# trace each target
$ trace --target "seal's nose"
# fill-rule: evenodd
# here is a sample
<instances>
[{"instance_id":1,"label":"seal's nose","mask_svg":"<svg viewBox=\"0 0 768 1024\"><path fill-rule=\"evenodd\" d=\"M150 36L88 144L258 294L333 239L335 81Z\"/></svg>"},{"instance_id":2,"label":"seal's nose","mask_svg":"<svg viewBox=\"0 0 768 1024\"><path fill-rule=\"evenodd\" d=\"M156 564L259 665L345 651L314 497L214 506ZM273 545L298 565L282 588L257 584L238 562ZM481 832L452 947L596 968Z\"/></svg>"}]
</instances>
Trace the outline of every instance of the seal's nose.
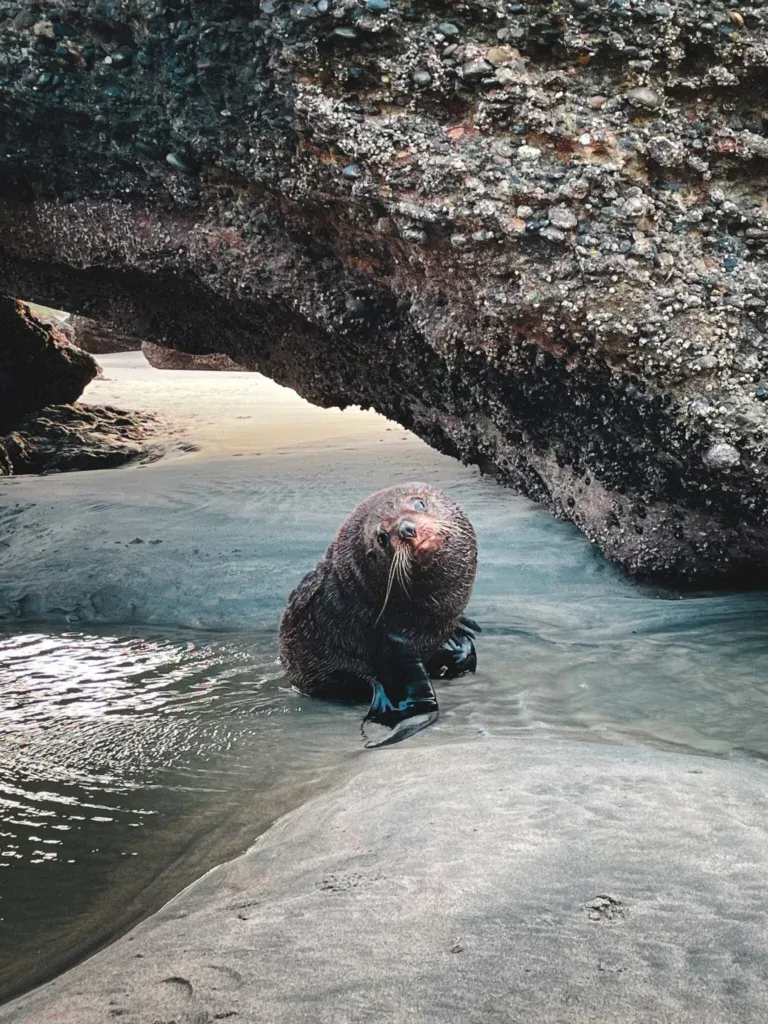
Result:
<instances>
[{"instance_id":1,"label":"seal's nose","mask_svg":"<svg viewBox=\"0 0 768 1024\"><path fill-rule=\"evenodd\" d=\"M403 540L407 540L415 538L417 535L417 527L410 521L404 520L399 523L397 530L399 538Z\"/></svg>"}]
</instances>

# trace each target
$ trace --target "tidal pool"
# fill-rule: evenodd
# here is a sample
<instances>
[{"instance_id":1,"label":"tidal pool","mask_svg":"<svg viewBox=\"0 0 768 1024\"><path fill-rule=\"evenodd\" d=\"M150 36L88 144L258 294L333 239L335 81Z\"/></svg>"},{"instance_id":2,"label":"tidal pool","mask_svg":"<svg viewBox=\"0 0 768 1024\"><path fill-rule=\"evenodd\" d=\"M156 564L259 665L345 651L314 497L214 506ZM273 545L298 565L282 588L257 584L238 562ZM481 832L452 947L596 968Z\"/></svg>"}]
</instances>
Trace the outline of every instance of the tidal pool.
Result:
<instances>
[{"instance_id":1,"label":"tidal pool","mask_svg":"<svg viewBox=\"0 0 768 1024\"><path fill-rule=\"evenodd\" d=\"M244 849L279 813L348 772L357 758L387 754L362 752L359 729L363 708L310 701L287 686L275 661L276 629L236 632L105 626L74 630L6 628L0 638L0 991L6 997L55 972L155 908L208 867ZM409 742L436 743L452 736L528 732L639 744L724 756L768 756L768 595L762 594L681 597L632 584L606 565L577 533L512 495L477 482L456 496L469 508L480 538L481 566L471 612L482 624L477 675L437 686L442 715L438 726Z\"/></svg>"}]
</instances>

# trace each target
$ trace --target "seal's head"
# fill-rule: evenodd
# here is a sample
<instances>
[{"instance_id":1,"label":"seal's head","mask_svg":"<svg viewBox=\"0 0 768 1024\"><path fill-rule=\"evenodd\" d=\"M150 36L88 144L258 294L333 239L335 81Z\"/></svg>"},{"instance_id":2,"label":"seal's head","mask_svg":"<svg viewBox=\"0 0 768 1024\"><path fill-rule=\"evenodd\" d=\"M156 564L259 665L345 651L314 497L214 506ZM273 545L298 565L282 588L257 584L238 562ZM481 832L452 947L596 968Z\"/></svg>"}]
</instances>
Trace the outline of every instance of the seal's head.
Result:
<instances>
[{"instance_id":1,"label":"seal's head","mask_svg":"<svg viewBox=\"0 0 768 1024\"><path fill-rule=\"evenodd\" d=\"M339 552L354 552L353 564L358 567L357 578L371 601L383 609L402 610L429 607L436 617L454 618L466 606L475 577L477 557L476 540L472 526L463 511L443 492L424 483L409 483L390 487L372 494L355 508L340 530L335 547Z\"/></svg>"}]
</instances>

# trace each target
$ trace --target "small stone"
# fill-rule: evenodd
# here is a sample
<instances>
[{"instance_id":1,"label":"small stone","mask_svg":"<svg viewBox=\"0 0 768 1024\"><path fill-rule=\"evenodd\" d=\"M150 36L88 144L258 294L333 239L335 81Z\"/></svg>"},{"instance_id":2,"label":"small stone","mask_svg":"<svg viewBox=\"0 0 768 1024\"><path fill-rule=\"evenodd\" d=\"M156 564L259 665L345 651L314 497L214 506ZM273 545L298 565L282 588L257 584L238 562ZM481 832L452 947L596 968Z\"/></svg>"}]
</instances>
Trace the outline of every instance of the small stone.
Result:
<instances>
[{"instance_id":1,"label":"small stone","mask_svg":"<svg viewBox=\"0 0 768 1024\"><path fill-rule=\"evenodd\" d=\"M678 141L670 139L664 136L654 136L648 141L647 148L647 153L655 162L662 166L675 166L683 162L684 155L684 148L682 143Z\"/></svg>"},{"instance_id":2,"label":"small stone","mask_svg":"<svg viewBox=\"0 0 768 1024\"><path fill-rule=\"evenodd\" d=\"M143 155L151 159L157 160L162 159L162 154L158 148L154 144L141 140L135 140L135 148Z\"/></svg>"},{"instance_id":3,"label":"small stone","mask_svg":"<svg viewBox=\"0 0 768 1024\"><path fill-rule=\"evenodd\" d=\"M381 217L376 222L374 229L377 234L390 236L396 234L396 227L392 220L388 217Z\"/></svg>"},{"instance_id":4,"label":"small stone","mask_svg":"<svg viewBox=\"0 0 768 1024\"><path fill-rule=\"evenodd\" d=\"M714 469L725 469L732 468L739 465L741 461L741 457L737 449L731 444L724 442L718 442L713 445L704 453L703 460L708 467Z\"/></svg>"},{"instance_id":5,"label":"small stone","mask_svg":"<svg viewBox=\"0 0 768 1024\"><path fill-rule=\"evenodd\" d=\"M710 354L706 354L701 357L695 365L701 370L708 371L715 369L718 365L716 356Z\"/></svg>"},{"instance_id":6,"label":"small stone","mask_svg":"<svg viewBox=\"0 0 768 1024\"><path fill-rule=\"evenodd\" d=\"M534 211L529 205L519 205L516 211L517 217L525 220L533 217Z\"/></svg>"},{"instance_id":7,"label":"small stone","mask_svg":"<svg viewBox=\"0 0 768 1024\"><path fill-rule=\"evenodd\" d=\"M318 0L316 7L319 14L324 15L329 12L330 6L330 0Z\"/></svg>"},{"instance_id":8,"label":"small stone","mask_svg":"<svg viewBox=\"0 0 768 1024\"><path fill-rule=\"evenodd\" d=\"M714 408L711 402L703 396L698 396L689 403L689 412L693 415L702 418L704 418L711 414Z\"/></svg>"},{"instance_id":9,"label":"small stone","mask_svg":"<svg viewBox=\"0 0 768 1024\"><path fill-rule=\"evenodd\" d=\"M662 97L654 90L648 87L643 86L631 90L627 95L627 99L634 107L643 107L651 109L657 108L661 105Z\"/></svg>"},{"instance_id":10,"label":"small stone","mask_svg":"<svg viewBox=\"0 0 768 1024\"><path fill-rule=\"evenodd\" d=\"M508 67L500 67L496 72L496 80L502 85L508 85L518 83L524 81L524 75L512 68Z\"/></svg>"},{"instance_id":11,"label":"small stone","mask_svg":"<svg viewBox=\"0 0 768 1024\"><path fill-rule=\"evenodd\" d=\"M486 58L491 64L497 67L503 64L519 57L519 53L510 46L498 46L490 47L486 52Z\"/></svg>"},{"instance_id":12,"label":"small stone","mask_svg":"<svg viewBox=\"0 0 768 1024\"><path fill-rule=\"evenodd\" d=\"M461 76L466 81L473 81L478 80L489 75L493 72L493 67L484 58L478 58L469 61L464 64L461 69Z\"/></svg>"},{"instance_id":13,"label":"small stone","mask_svg":"<svg viewBox=\"0 0 768 1024\"><path fill-rule=\"evenodd\" d=\"M635 240L631 250L632 254L647 259L652 259L655 254L653 243L647 237L643 236Z\"/></svg>"},{"instance_id":14,"label":"small stone","mask_svg":"<svg viewBox=\"0 0 768 1024\"><path fill-rule=\"evenodd\" d=\"M626 199L621 208L621 215L626 219L636 220L642 217L647 212L648 206L648 201L645 196L632 196Z\"/></svg>"},{"instance_id":15,"label":"small stone","mask_svg":"<svg viewBox=\"0 0 768 1024\"><path fill-rule=\"evenodd\" d=\"M342 173L345 178L351 180L357 179L360 175L360 168L355 162L344 167Z\"/></svg>"},{"instance_id":16,"label":"small stone","mask_svg":"<svg viewBox=\"0 0 768 1024\"><path fill-rule=\"evenodd\" d=\"M117 69L121 69L129 67L133 60L133 50L129 47L124 47L116 51L112 56L112 66Z\"/></svg>"},{"instance_id":17,"label":"small stone","mask_svg":"<svg viewBox=\"0 0 768 1024\"><path fill-rule=\"evenodd\" d=\"M522 218L516 217L509 217L499 216L499 225L506 234L515 235L521 235L525 233L526 227L526 222Z\"/></svg>"},{"instance_id":18,"label":"small stone","mask_svg":"<svg viewBox=\"0 0 768 1024\"><path fill-rule=\"evenodd\" d=\"M293 15L294 18L299 21L311 21L319 16L317 9L312 4L302 4L294 10Z\"/></svg>"},{"instance_id":19,"label":"small stone","mask_svg":"<svg viewBox=\"0 0 768 1024\"><path fill-rule=\"evenodd\" d=\"M557 228L564 230L570 230L576 227L578 222L577 218L574 214L568 207L561 205L550 210L549 216L550 224Z\"/></svg>"},{"instance_id":20,"label":"small stone","mask_svg":"<svg viewBox=\"0 0 768 1024\"><path fill-rule=\"evenodd\" d=\"M606 97L599 95L597 95L590 98L590 108L597 110L602 108L606 101Z\"/></svg>"},{"instance_id":21,"label":"small stone","mask_svg":"<svg viewBox=\"0 0 768 1024\"><path fill-rule=\"evenodd\" d=\"M728 16L730 20L733 24L739 28L742 28L744 25L744 19L741 13L735 10L728 10Z\"/></svg>"},{"instance_id":22,"label":"small stone","mask_svg":"<svg viewBox=\"0 0 768 1024\"><path fill-rule=\"evenodd\" d=\"M367 10L376 13L382 13L389 10L390 5L389 0L367 0L366 5Z\"/></svg>"},{"instance_id":23,"label":"small stone","mask_svg":"<svg viewBox=\"0 0 768 1024\"><path fill-rule=\"evenodd\" d=\"M757 387L754 392L754 396L760 401L768 401L768 388L764 387Z\"/></svg>"},{"instance_id":24,"label":"small stone","mask_svg":"<svg viewBox=\"0 0 768 1024\"><path fill-rule=\"evenodd\" d=\"M424 87L429 86L432 81L432 76L426 69L417 69L412 74L412 80L417 86Z\"/></svg>"},{"instance_id":25,"label":"small stone","mask_svg":"<svg viewBox=\"0 0 768 1024\"><path fill-rule=\"evenodd\" d=\"M520 161L527 162L535 162L539 160L541 156L541 150L536 147L525 145L518 147L517 156Z\"/></svg>"},{"instance_id":26,"label":"small stone","mask_svg":"<svg viewBox=\"0 0 768 1024\"><path fill-rule=\"evenodd\" d=\"M497 30L497 38L500 42L504 42L508 39L510 34L509 29L505 28Z\"/></svg>"},{"instance_id":27,"label":"small stone","mask_svg":"<svg viewBox=\"0 0 768 1024\"><path fill-rule=\"evenodd\" d=\"M470 243L470 241L467 235L458 232L452 234L450 237L451 244L454 248L461 249L468 247Z\"/></svg>"},{"instance_id":28,"label":"small stone","mask_svg":"<svg viewBox=\"0 0 768 1024\"><path fill-rule=\"evenodd\" d=\"M436 31L448 39L454 39L458 37L460 33L458 26L449 22L441 22L436 27Z\"/></svg>"},{"instance_id":29,"label":"small stone","mask_svg":"<svg viewBox=\"0 0 768 1024\"><path fill-rule=\"evenodd\" d=\"M443 51L442 55L442 59L445 60L451 58L455 54L458 49L458 44L453 43L446 46Z\"/></svg>"},{"instance_id":30,"label":"small stone","mask_svg":"<svg viewBox=\"0 0 768 1024\"><path fill-rule=\"evenodd\" d=\"M191 175L197 173L197 167L191 160L176 152L171 152L166 155L166 161L169 166L183 173Z\"/></svg>"},{"instance_id":31,"label":"small stone","mask_svg":"<svg viewBox=\"0 0 768 1024\"><path fill-rule=\"evenodd\" d=\"M545 238L552 241L563 241L566 237L563 231L549 225L547 225L540 230L540 235Z\"/></svg>"},{"instance_id":32,"label":"small stone","mask_svg":"<svg viewBox=\"0 0 768 1024\"><path fill-rule=\"evenodd\" d=\"M359 38L358 34L353 28L345 26L341 26L334 29L327 38L330 43L338 45L345 45L347 46L355 44Z\"/></svg>"},{"instance_id":33,"label":"small stone","mask_svg":"<svg viewBox=\"0 0 768 1024\"><path fill-rule=\"evenodd\" d=\"M414 226L401 228L400 234L403 239L412 243L421 245L426 243L428 239L427 233L421 228Z\"/></svg>"},{"instance_id":34,"label":"small stone","mask_svg":"<svg viewBox=\"0 0 768 1024\"><path fill-rule=\"evenodd\" d=\"M150 55L144 51L139 51L136 55L136 62L143 68L150 68L152 65L152 61Z\"/></svg>"}]
</instances>

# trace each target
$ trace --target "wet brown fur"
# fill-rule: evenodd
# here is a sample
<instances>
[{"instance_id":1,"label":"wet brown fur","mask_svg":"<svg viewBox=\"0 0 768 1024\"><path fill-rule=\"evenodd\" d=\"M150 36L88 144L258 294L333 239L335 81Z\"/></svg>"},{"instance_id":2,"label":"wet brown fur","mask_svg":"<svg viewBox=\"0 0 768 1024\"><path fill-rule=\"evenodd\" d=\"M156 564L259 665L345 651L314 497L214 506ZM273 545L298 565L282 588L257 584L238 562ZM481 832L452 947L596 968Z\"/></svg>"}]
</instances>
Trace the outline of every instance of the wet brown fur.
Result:
<instances>
[{"instance_id":1,"label":"wet brown fur","mask_svg":"<svg viewBox=\"0 0 768 1024\"><path fill-rule=\"evenodd\" d=\"M469 599L476 574L477 552L474 530L462 510L444 493L423 483L409 483L383 489L367 497L350 513L324 557L291 594L279 628L280 659L293 684L304 693L337 700L369 700L381 630L408 638L423 660L428 659L455 630ZM416 530L415 538L401 539L397 531L406 519ZM387 533L387 548L381 547L378 537Z\"/></svg>"}]
</instances>

